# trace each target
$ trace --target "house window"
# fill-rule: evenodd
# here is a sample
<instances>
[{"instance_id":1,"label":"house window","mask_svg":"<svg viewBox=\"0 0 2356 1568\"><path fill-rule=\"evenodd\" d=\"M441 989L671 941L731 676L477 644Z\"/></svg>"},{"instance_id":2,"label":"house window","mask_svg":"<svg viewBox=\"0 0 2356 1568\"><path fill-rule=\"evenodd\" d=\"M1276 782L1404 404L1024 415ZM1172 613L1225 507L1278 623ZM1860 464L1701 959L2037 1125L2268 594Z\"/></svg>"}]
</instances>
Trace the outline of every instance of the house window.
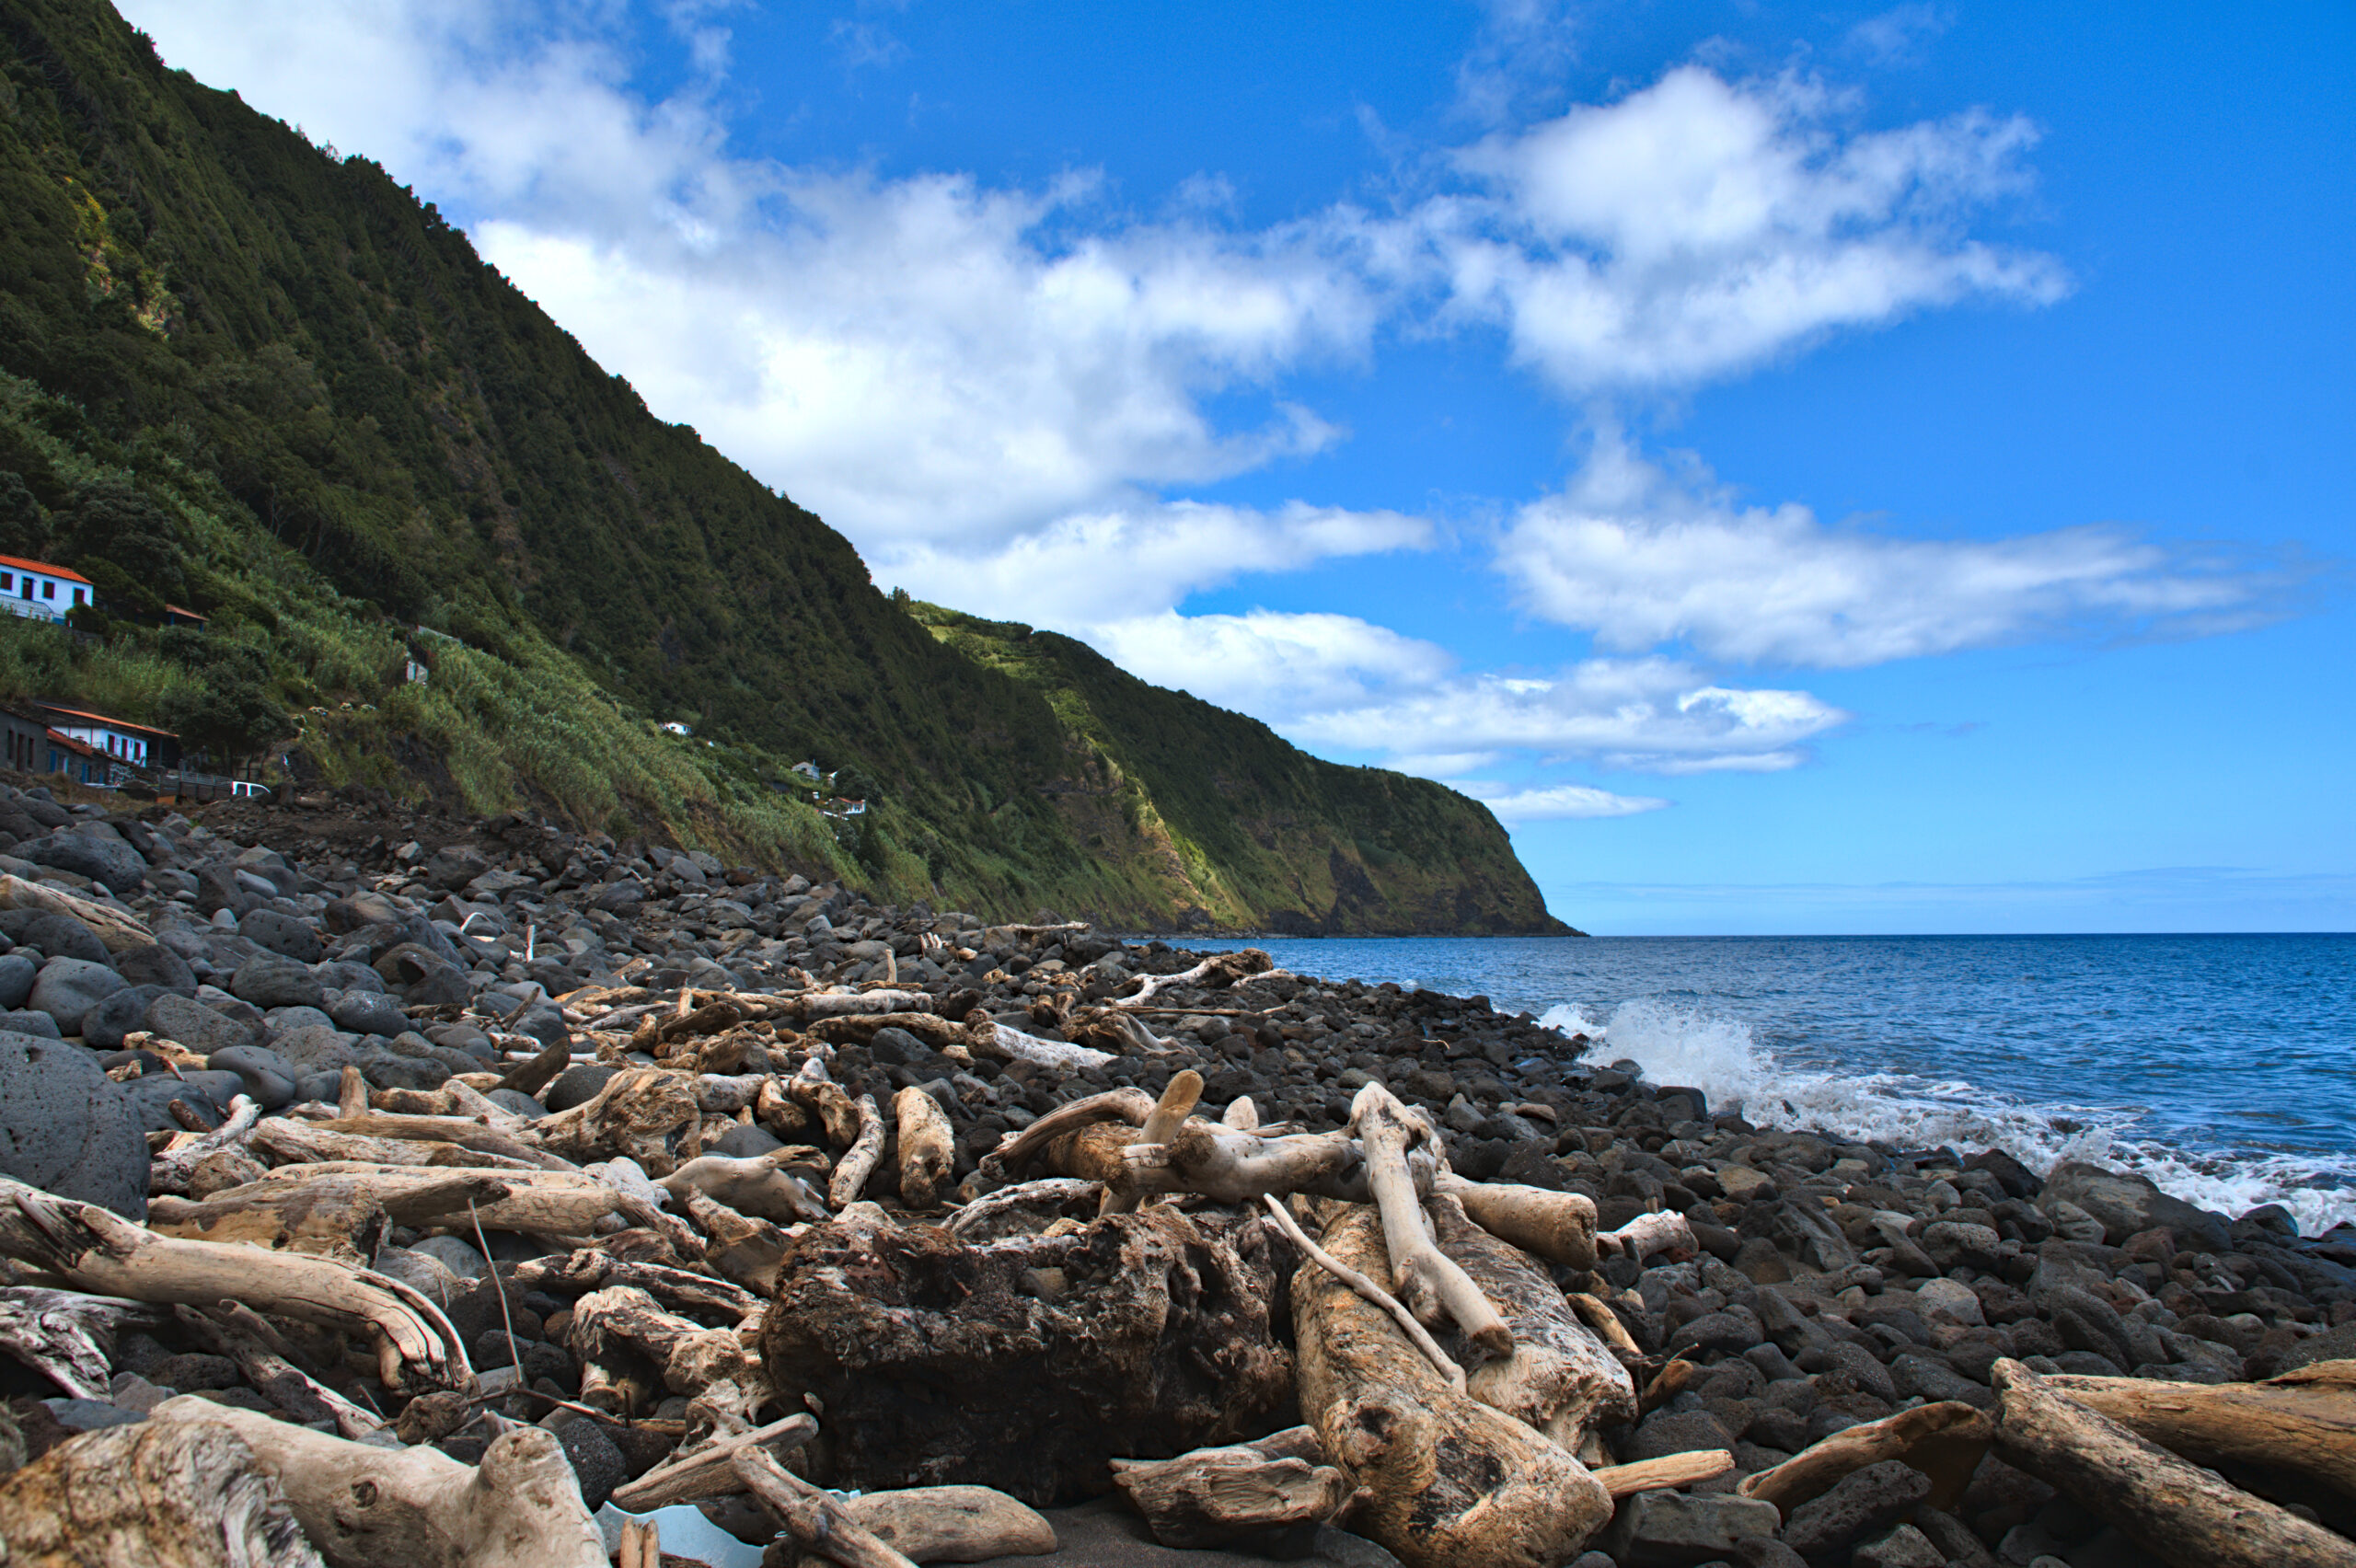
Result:
<instances>
[{"instance_id":1,"label":"house window","mask_svg":"<svg viewBox=\"0 0 2356 1568\"><path fill-rule=\"evenodd\" d=\"M13 591L15 587L15 578L13 572L0 571L0 592L6 592Z\"/></svg>"},{"instance_id":2,"label":"house window","mask_svg":"<svg viewBox=\"0 0 2356 1568\"><path fill-rule=\"evenodd\" d=\"M72 604L77 606L85 603L85 597L87 590L77 587L72 590Z\"/></svg>"},{"instance_id":3,"label":"house window","mask_svg":"<svg viewBox=\"0 0 2356 1568\"><path fill-rule=\"evenodd\" d=\"M41 583L41 597L45 599L53 599L56 586L55 582L44 580Z\"/></svg>"}]
</instances>

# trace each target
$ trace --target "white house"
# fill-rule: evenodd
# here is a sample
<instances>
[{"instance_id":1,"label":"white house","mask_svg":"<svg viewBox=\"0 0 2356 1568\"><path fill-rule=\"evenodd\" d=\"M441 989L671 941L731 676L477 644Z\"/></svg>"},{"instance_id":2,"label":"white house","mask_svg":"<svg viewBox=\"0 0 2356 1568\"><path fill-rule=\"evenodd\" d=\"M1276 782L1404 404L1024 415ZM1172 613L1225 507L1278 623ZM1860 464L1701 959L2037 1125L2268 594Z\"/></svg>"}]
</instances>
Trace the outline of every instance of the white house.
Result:
<instances>
[{"instance_id":1,"label":"white house","mask_svg":"<svg viewBox=\"0 0 2356 1568\"><path fill-rule=\"evenodd\" d=\"M53 620L61 619L75 606L91 603L95 593L88 579L66 568L52 564L0 555L0 605L17 616Z\"/></svg>"},{"instance_id":2,"label":"white house","mask_svg":"<svg viewBox=\"0 0 2356 1568\"><path fill-rule=\"evenodd\" d=\"M148 767L154 741L177 738L170 732L97 714L43 704L51 716L52 732L89 746L93 752L134 767Z\"/></svg>"}]
</instances>

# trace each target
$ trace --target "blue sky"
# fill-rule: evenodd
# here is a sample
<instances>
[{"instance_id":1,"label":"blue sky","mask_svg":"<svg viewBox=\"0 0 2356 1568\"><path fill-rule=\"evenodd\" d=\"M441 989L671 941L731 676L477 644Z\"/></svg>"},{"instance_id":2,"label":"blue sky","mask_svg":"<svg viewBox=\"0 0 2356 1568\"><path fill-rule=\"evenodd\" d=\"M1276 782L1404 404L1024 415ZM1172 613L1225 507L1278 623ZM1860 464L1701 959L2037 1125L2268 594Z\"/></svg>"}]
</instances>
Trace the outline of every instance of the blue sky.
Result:
<instances>
[{"instance_id":1,"label":"blue sky","mask_svg":"<svg viewBox=\"0 0 2356 1568\"><path fill-rule=\"evenodd\" d=\"M1421 771L1490 801L1558 915L1597 932L2356 929L2348 558L2356 507L2356 14L2341 4L2237 8L1687 6L765 6L712 0L129 0L167 59L411 183L664 417L681 421L851 536L884 584L1083 637L1138 674L1255 714L1319 755Z\"/></svg>"}]
</instances>

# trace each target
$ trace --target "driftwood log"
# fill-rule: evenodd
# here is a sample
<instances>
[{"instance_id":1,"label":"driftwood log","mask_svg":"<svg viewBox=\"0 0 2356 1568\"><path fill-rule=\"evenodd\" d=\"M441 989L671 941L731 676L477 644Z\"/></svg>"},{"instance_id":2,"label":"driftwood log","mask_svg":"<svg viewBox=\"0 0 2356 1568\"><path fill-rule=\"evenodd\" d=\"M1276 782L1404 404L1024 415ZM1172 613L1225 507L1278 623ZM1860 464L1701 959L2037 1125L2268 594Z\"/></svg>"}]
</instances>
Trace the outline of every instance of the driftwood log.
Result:
<instances>
[{"instance_id":1,"label":"driftwood log","mask_svg":"<svg viewBox=\"0 0 2356 1568\"><path fill-rule=\"evenodd\" d=\"M1993 1438L1993 1425L1987 1414L1962 1401L1942 1401L1916 1407L1837 1432L1781 1464L1746 1477L1737 1489L1739 1495L1773 1504L1784 1514L1823 1494L1850 1474L1877 1463L1896 1459L1923 1473L1933 1482L1928 1505L1952 1512Z\"/></svg>"},{"instance_id":2,"label":"driftwood log","mask_svg":"<svg viewBox=\"0 0 2356 1568\"><path fill-rule=\"evenodd\" d=\"M1513 1339L1508 1354L1472 1364L1466 1389L1472 1397L1521 1420L1575 1455L1582 1453L1594 1428L1635 1418L1638 1395L1628 1370L1580 1320L1551 1277L1531 1257L1470 1221L1453 1196L1435 1196L1429 1206L1439 1246L1503 1315Z\"/></svg>"},{"instance_id":3,"label":"driftwood log","mask_svg":"<svg viewBox=\"0 0 2356 1568\"><path fill-rule=\"evenodd\" d=\"M0 1351L43 1375L71 1398L109 1400L113 1349L118 1330L126 1320L153 1328L167 1320L168 1314L140 1301L37 1287L0 1287Z\"/></svg>"},{"instance_id":4,"label":"driftwood log","mask_svg":"<svg viewBox=\"0 0 2356 1568\"><path fill-rule=\"evenodd\" d=\"M1431 1125L1376 1082L1360 1089L1353 1106L1351 1126L1364 1148L1368 1184L1381 1221L1393 1289L1412 1312L1429 1324L1444 1314L1470 1343L1490 1355L1507 1355L1513 1349L1512 1331L1470 1275L1438 1247L1409 1163L1410 1147L1437 1142Z\"/></svg>"},{"instance_id":5,"label":"driftwood log","mask_svg":"<svg viewBox=\"0 0 2356 1568\"><path fill-rule=\"evenodd\" d=\"M8 1568L318 1568L321 1562L278 1484L238 1435L222 1424L144 1423L109 1428L65 1441L26 1468L0 1479L0 1538Z\"/></svg>"},{"instance_id":6,"label":"driftwood log","mask_svg":"<svg viewBox=\"0 0 2356 1568\"><path fill-rule=\"evenodd\" d=\"M912 1209L930 1209L953 1179L955 1167L954 1134L947 1115L931 1093L912 1084L899 1090L893 1102L895 1122L899 1191L902 1203Z\"/></svg>"},{"instance_id":7,"label":"driftwood log","mask_svg":"<svg viewBox=\"0 0 2356 1568\"><path fill-rule=\"evenodd\" d=\"M601 1536L583 1504L571 1466L555 1434L535 1426L514 1429L494 1439L477 1466L465 1465L429 1447L389 1450L332 1437L252 1412L184 1395L156 1405L146 1424L162 1432L180 1425L227 1431L249 1447L260 1469L276 1480L301 1527L330 1568L604 1568L606 1558Z\"/></svg>"},{"instance_id":8,"label":"driftwood log","mask_svg":"<svg viewBox=\"0 0 2356 1568\"><path fill-rule=\"evenodd\" d=\"M1734 1469L1734 1455L1721 1447L1667 1455L1650 1459L1599 1469L1591 1472L1614 1503L1641 1492L1680 1488L1711 1480Z\"/></svg>"},{"instance_id":9,"label":"driftwood log","mask_svg":"<svg viewBox=\"0 0 2356 1568\"><path fill-rule=\"evenodd\" d=\"M1292 1365L1269 1320L1290 1250L1256 1220L1232 1221L1160 1207L1100 1219L1064 1234L969 1246L937 1226L895 1227L857 1212L806 1232L789 1252L762 1335L770 1380L787 1409L806 1394L819 1398L826 1428L810 1449L813 1480L869 1491L954 1482L985 1483L1034 1506L1081 1500L1110 1488L1104 1456L1163 1457L1253 1435L1292 1391Z\"/></svg>"},{"instance_id":10,"label":"driftwood log","mask_svg":"<svg viewBox=\"0 0 2356 1568\"><path fill-rule=\"evenodd\" d=\"M857 1124L849 1147L830 1176L828 1201L837 1211L858 1201L882 1157L884 1126L873 1096L863 1094L852 1101Z\"/></svg>"},{"instance_id":11,"label":"driftwood log","mask_svg":"<svg viewBox=\"0 0 2356 1568\"><path fill-rule=\"evenodd\" d=\"M152 1194L186 1193L190 1175L203 1159L224 1149L244 1147L260 1118L260 1107L248 1096L240 1095L232 1099L227 1118L213 1132L179 1139L150 1159L149 1191Z\"/></svg>"},{"instance_id":12,"label":"driftwood log","mask_svg":"<svg viewBox=\"0 0 2356 1568\"><path fill-rule=\"evenodd\" d=\"M174 1315L191 1338L206 1349L235 1360L249 1383L283 1410L303 1412L302 1420L331 1419L342 1437L362 1438L386 1424L382 1417L316 1380L296 1365L297 1355L268 1321L240 1303L226 1301L208 1313L186 1305L174 1308Z\"/></svg>"},{"instance_id":13,"label":"driftwood log","mask_svg":"<svg viewBox=\"0 0 2356 1568\"><path fill-rule=\"evenodd\" d=\"M111 953L154 943L154 932L124 910L10 874L0 873L0 909L37 909L73 917L89 928Z\"/></svg>"},{"instance_id":14,"label":"driftwood log","mask_svg":"<svg viewBox=\"0 0 2356 1568\"><path fill-rule=\"evenodd\" d=\"M803 1179L785 1169L775 1155L791 1153L788 1149L768 1155L740 1158L707 1154L691 1159L655 1184L676 1199L691 1188L742 1215L781 1225L826 1219L830 1216L821 1198Z\"/></svg>"},{"instance_id":15,"label":"driftwood log","mask_svg":"<svg viewBox=\"0 0 2356 1568\"><path fill-rule=\"evenodd\" d=\"M2356 1568L2356 1543L2237 1488L2062 1394L2018 1362L1997 1361L1991 1378L2001 1400L1995 1449L2005 1461L2054 1486L2172 1568Z\"/></svg>"},{"instance_id":16,"label":"driftwood log","mask_svg":"<svg viewBox=\"0 0 2356 1568\"><path fill-rule=\"evenodd\" d=\"M619 1072L585 1103L553 1114L533 1124L541 1148L579 1164L618 1157L629 1159L656 1178L669 1174L675 1167L674 1149L688 1143L702 1120L691 1078L659 1068L636 1068Z\"/></svg>"},{"instance_id":17,"label":"driftwood log","mask_svg":"<svg viewBox=\"0 0 2356 1568\"><path fill-rule=\"evenodd\" d=\"M715 1436L706 1443L676 1453L636 1479L616 1488L610 1497L616 1506L630 1513L644 1513L662 1506L738 1492L743 1484L733 1466L733 1454L745 1447L759 1447L780 1455L808 1441L817 1431L817 1423L809 1415L801 1414L750 1431Z\"/></svg>"},{"instance_id":18,"label":"driftwood log","mask_svg":"<svg viewBox=\"0 0 2356 1568\"><path fill-rule=\"evenodd\" d=\"M1605 1488L1564 1449L1529 1426L1454 1389L1385 1314L1313 1264L1294 1276L1292 1299L1299 1361L1299 1399L1330 1460L1352 1478L1361 1497L1350 1514L1350 1528L1380 1543L1412 1568L1555 1568L1574 1558L1613 1515ZM1391 1274L1380 1216L1357 1206L1329 1216L1323 1245L1341 1262L1380 1278Z\"/></svg>"},{"instance_id":19,"label":"driftwood log","mask_svg":"<svg viewBox=\"0 0 2356 1568\"><path fill-rule=\"evenodd\" d=\"M1113 1459L1114 1482L1146 1518L1157 1541L1172 1548L1206 1548L1281 1534L1330 1519L1352 1497L1352 1483L1339 1469L1328 1464L1314 1429L1304 1424L1248 1444L1201 1449L1167 1460Z\"/></svg>"},{"instance_id":20,"label":"driftwood log","mask_svg":"<svg viewBox=\"0 0 2356 1568\"><path fill-rule=\"evenodd\" d=\"M2046 1378L2046 1387L2197 1464L2230 1471L2262 1493L2294 1500L2316 1501L2317 1488L2336 1493L2343 1508L2356 1500L2356 1360L2317 1362L2265 1382L2204 1385L2137 1378L2060 1375Z\"/></svg>"},{"instance_id":21,"label":"driftwood log","mask_svg":"<svg viewBox=\"0 0 2356 1568\"><path fill-rule=\"evenodd\" d=\"M324 1258L179 1239L156 1234L94 1205L60 1198L0 1177L0 1253L93 1294L167 1305L209 1306L233 1298L282 1316L367 1335L375 1345L381 1379L389 1387L468 1387L473 1376L456 1332L428 1297L398 1281Z\"/></svg>"}]
</instances>

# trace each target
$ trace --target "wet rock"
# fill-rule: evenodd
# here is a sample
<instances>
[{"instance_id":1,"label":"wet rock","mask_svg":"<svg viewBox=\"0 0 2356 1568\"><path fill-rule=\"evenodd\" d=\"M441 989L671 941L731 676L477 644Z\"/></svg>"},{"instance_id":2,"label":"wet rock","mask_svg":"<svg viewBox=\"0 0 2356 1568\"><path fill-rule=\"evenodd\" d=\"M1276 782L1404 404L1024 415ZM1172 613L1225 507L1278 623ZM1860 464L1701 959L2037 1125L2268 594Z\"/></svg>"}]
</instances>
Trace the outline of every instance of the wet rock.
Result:
<instances>
[{"instance_id":1,"label":"wet rock","mask_svg":"<svg viewBox=\"0 0 2356 1568\"><path fill-rule=\"evenodd\" d=\"M18 858L101 882L116 894L128 894L139 888L146 880L147 866L144 857L119 837L100 837L67 829L19 845L14 852Z\"/></svg>"},{"instance_id":2,"label":"wet rock","mask_svg":"<svg viewBox=\"0 0 2356 1568\"><path fill-rule=\"evenodd\" d=\"M133 1219L144 1218L146 1207L148 1159L144 1133L124 1090L108 1078L92 1055L79 1047L0 1032L0 1172L58 1195L97 1205Z\"/></svg>"},{"instance_id":3,"label":"wet rock","mask_svg":"<svg viewBox=\"0 0 2356 1568\"><path fill-rule=\"evenodd\" d=\"M29 1009L49 1015L63 1033L78 1033L84 1016L105 997L125 987L123 978L105 963L67 957L55 957L43 965L29 997Z\"/></svg>"},{"instance_id":4,"label":"wet rock","mask_svg":"<svg viewBox=\"0 0 2356 1568\"><path fill-rule=\"evenodd\" d=\"M209 1056L214 1051L260 1043L261 1031L253 1025L231 1018L194 999L169 993L157 996L149 1005L145 1017L145 1029L166 1039L175 1041L193 1052Z\"/></svg>"},{"instance_id":5,"label":"wet rock","mask_svg":"<svg viewBox=\"0 0 2356 1568\"><path fill-rule=\"evenodd\" d=\"M1833 1562L1857 1541L1887 1532L1929 1495L1929 1478L1899 1461L1891 1460L1871 1465L1844 1478L1823 1495L1795 1509L1783 1528L1783 1540L1812 1563Z\"/></svg>"},{"instance_id":6,"label":"wet rock","mask_svg":"<svg viewBox=\"0 0 2356 1568\"><path fill-rule=\"evenodd\" d=\"M1620 1568L1687 1568L1730 1557L1743 1541L1772 1539L1781 1518L1772 1504L1729 1495L1688 1494L1658 1490L1638 1493L1623 1501L1611 1524L1596 1542Z\"/></svg>"},{"instance_id":7,"label":"wet rock","mask_svg":"<svg viewBox=\"0 0 2356 1568\"><path fill-rule=\"evenodd\" d=\"M258 909L239 919L239 934L260 947L306 965L318 963L325 953L318 935L306 922L273 910Z\"/></svg>"},{"instance_id":8,"label":"wet rock","mask_svg":"<svg viewBox=\"0 0 2356 1568\"><path fill-rule=\"evenodd\" d=\"M297 1006L318 1007L325 1000L323 987L306 965L273 952L261 952L237 966L227 989L240 999L264 1009Z\"/></svg>"},{"instance_id":9,"label":"wet rock","mask_svg":"<svg viewBox=\"0 0 2356 1568\"><path fill-rule=\"evenodd\" d=\"M112 967L110 953L95 931L78 917L60 913L40 913L17 937L18 945L35 948L53 958L65 957Z\"/></svg>"},{"instance_id":10,"label":"wet rock","mask_svg":"<svg viewBox=\"0 0 2356 1568\"><path fill-rule=\"evenodd\" d=\"M2037 1201L2050 1213L2058 1204L2069 1203L2101 1225L2103 1235L2097 1239L2117 1246L2136 1233L2158 1227L2167 1227L2189 1250L2222 1253L2231 1250L2230 1224L2223 1217L2164 1193L2149 1179L2139 1174L2112 1172L2085 1162L2069 1161L2058 1166Z\"/></svg>"}]
</instances>

